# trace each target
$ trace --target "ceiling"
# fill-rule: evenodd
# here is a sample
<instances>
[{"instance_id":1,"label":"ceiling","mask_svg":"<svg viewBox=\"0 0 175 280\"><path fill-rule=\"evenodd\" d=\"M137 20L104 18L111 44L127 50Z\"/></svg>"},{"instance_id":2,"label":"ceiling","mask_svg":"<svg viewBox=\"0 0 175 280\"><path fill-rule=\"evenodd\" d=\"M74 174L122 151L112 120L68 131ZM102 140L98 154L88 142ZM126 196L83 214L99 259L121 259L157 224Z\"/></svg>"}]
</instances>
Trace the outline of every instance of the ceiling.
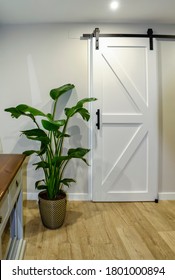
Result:
<instances>
[{"instance_id":1,"label":"ceiling","mask_svg":"<svg viewBox=\"0 0 175 280\"><path fill-rule=\"evenodd\" d=\"M119 8L115 11L110 9L109 6L112 0L0 0L0 24L13 24L36 23L143 23L166 24L175 24L175 0L118 0L119 4Z\"/></svg>"}]
</instances>

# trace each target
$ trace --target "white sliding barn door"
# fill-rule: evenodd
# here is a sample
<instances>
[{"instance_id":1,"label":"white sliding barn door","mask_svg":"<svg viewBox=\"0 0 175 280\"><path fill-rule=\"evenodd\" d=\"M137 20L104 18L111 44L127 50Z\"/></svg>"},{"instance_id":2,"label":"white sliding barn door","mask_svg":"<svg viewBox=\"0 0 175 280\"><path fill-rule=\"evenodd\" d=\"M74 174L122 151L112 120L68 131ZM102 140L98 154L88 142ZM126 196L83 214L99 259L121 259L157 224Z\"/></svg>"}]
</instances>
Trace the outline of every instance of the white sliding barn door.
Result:
<instances>
[{"instance_id":1,"label":"white sliding barn door","mask_svg":"<svg viewBox=\"0 0 175 280\"><path fill-rule=\"evenodd\" d=\"M150 50L149 45L149 39L145 38L141 39L121 38L100 38L99 43L99 50L95 50L95 37L92 41L91 56L91 95L99 99L92 104L93 125L92 142L92 201L154 201L157 197L157 183L158 151L158 110L157 89L156 42L154 42L154 50ZM99 108L100 112L100 128L96 128L97 117L96 112Z\"/></svg>"}]
</instances>

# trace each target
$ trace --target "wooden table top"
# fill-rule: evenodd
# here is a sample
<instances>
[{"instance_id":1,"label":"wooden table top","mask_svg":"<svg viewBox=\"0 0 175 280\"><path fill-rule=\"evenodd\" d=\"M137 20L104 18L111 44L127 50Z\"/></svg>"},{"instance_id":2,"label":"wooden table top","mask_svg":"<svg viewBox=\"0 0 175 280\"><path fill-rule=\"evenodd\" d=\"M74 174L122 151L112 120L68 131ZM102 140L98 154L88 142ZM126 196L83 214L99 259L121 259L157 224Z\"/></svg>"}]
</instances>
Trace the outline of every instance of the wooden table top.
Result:
<instances>
[{"instance_id":1,"label":"wooden table top","mask_svg":"<svg viewBox=\"0 0 175 280\"><path fill-rule=\"evenodd\" d=\"M15 176L22 164L26 157L25 155L21 154L0 154L0 200L2 199L7 190Z\"/></svg>"}]
</instances>

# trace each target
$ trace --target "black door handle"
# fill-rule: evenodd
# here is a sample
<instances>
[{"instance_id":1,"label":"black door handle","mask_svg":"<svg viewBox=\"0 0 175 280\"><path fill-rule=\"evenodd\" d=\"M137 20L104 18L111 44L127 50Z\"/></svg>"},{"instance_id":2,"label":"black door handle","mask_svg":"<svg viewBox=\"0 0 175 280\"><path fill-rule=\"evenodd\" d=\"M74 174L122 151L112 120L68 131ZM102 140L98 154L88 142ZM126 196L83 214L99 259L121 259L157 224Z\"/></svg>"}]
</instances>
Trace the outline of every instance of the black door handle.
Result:
<instances>
[{"instance_id":1,"label":"black door handle","mask_svg":"<svg viewBox=\"0 0 175 280\"><path fill-rule=\"evenodd\" d=\"M100 109L97 109L96 116L97 114L97 121L96 125L98 130L100 129Z\"/></svg>"}]
</instances>

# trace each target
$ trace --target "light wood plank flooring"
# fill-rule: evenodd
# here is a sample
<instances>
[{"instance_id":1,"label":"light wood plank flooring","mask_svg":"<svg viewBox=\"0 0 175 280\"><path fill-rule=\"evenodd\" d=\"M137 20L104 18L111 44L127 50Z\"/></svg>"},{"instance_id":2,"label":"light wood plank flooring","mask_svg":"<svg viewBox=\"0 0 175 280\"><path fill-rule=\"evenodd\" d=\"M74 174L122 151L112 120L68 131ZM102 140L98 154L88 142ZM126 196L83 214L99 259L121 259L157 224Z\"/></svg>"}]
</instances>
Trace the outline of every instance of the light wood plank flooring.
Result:
<instances>
[{"instance_id":1,"label":"light wood plank flooring","mask_svg":"<svg viewBox=\"0 0 175 280\"><path fill-rule=\"evenodd\" d=\"M24 237L27 243L24 259L53 260L63 259L70 260L89 260L103 260L107 259L134 260L154 259L161 260L175 260L175 201L161 201L157 204L153 202L121 203L104 203L82 202L69 201L67 205L67 214L64 224L60 229L54 230L49 230L44 227L41 222L38 209L38 204L34 201L26 201L24 204Z\"/></svg>"}]
</instances>

